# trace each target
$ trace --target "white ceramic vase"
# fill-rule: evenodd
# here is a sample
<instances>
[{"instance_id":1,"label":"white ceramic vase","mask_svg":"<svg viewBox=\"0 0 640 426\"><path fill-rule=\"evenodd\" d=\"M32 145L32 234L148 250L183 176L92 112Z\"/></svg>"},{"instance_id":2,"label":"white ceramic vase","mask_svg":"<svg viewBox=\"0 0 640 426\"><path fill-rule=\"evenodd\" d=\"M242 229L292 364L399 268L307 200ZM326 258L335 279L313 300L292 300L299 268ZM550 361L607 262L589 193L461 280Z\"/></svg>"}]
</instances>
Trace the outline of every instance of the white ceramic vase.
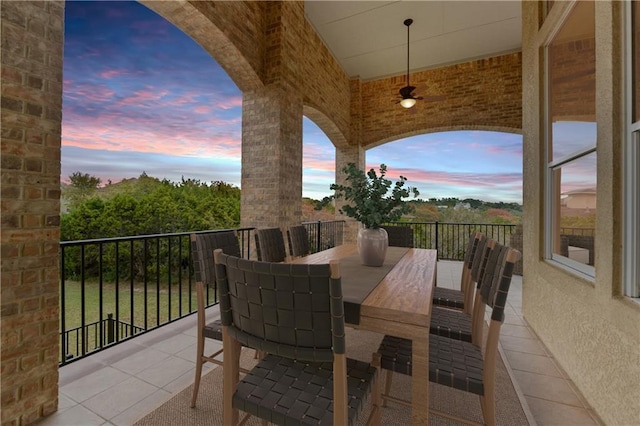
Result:
<instances>
[{"instance_id":1,"label":"white ceramic vase","mask_svg":"<svg viewBox=\"0 0 640 426\"><path fill-rule=\"evenodd\" d=\"M357 237L357 248L363 265L370 266L382 266L385 260L388 244L388 236L386 230L382 228L360 228Z\"/></svg>"}]
</instances>

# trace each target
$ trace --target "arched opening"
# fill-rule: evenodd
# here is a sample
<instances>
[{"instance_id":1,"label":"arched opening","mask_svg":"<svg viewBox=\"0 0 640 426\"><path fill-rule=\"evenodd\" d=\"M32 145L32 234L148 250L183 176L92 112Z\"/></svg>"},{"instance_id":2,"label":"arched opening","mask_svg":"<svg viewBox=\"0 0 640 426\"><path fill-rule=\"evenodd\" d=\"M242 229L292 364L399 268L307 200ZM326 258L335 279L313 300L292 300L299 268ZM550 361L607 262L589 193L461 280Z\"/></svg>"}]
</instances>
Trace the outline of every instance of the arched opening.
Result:
<instances>
[{"instance_id":1,"label":"arched opening","mask_svg":"<svg viewBox=\"0 0 640 426\"><path fill-rule=\"evenodd\" d=\"M149 176L179 182L183 179L197 179L205 182L220 181L239 186L242 94L232 79L210 54L178 28L138 2L67 2L66 9L62 135L62 182L72 173L78 171L96 176L105 184L139 176L144 172ZM113 16L119 16L115 26Z\"/></svg>"},{"instance_id":2,"label":"arched opening","mask_svg":"<svg viewBox=\"0 0 640 426\"><path fill-rule=\"evenodd\" d=\"M457 198L461 199L474 198L495 202L522 202L522 136L517 134L474 130L470 131L453 131L423 134L397 140L367 150L366 157L367 167L376 167L382 162L388 166L391 177L401 174L408 178L411 184L418 187L421 193L421 198Z\"/></svg>"},{"instance_id":3,"label":"arched opening","mask_svg":"<svg viewBox=\"0 0 640 426\"><path fill-rule=\"evenodd\" d=\"M520 223L522 208L522 136L517 134L474 130L430 133L412 136L384 144L368 150L366 154L367 168L377 168L382 162L388 166L388 176L396 180L400 174L408 179L408 184L420 190L420 197L426 203L417 206L414 219L418 221L433 221L467 223Z\"/></svg>"}]
</instances>

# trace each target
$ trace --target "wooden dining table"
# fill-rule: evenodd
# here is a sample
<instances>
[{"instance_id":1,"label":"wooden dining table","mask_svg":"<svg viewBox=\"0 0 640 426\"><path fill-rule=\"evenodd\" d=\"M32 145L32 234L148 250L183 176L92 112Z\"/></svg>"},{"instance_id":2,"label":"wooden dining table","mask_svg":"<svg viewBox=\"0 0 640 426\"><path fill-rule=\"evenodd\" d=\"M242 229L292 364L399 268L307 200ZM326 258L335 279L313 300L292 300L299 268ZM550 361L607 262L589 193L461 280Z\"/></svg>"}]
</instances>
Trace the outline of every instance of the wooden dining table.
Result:
<instances>
[{"instance_id":1,"label":"wooden dining table","mask_svg":"<svg viewBox=\"0 0 640 426\"><path fill-rule=\"evenodd\" d=\"M412 340L412 386L411 393L412 425L427 425L429 418L429 331L433 289L436 282L437 250L410 248L411 249L389 247L387 269L376 277L376 272L366 268L376 268L353 263L357 250L355 245L346 244L293 260L290 263L313 264L328 263L333 260L352 262L349 275L374 276L370 291L363 300L358 302L345 299L345 304L357 304L357 320L350 320L348 315L344 316L348 325L357 328L400 337ZM349 292L350 280L357 281L347 275L342 275L343 296Z\"/></svg>"}]
</instances>

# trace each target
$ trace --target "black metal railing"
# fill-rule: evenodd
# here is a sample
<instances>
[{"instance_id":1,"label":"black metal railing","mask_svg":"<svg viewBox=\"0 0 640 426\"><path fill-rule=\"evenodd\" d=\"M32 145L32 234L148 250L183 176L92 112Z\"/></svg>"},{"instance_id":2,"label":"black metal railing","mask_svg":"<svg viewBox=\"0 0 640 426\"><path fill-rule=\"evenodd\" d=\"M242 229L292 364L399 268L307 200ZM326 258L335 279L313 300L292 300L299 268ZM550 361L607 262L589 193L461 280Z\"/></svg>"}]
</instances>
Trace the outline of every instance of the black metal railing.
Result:
<instances>
[{"instance_id":1,"label":"black metal railing","mask_svg":"<svg viewBox=\"0 0 640 426\"><path fill-rule=\"evenodd\" d=\"M189 232L61 242L60 335L60 366L142 333L187 316L196 310L195 280ZM304 224L309 232L311 253L342 244L344 220L324 222L308 222ZM252 258L254 250L252 243L254 228L236 228L243 258ZM207 288L206 305L211 306L219 302L215 289ZM225 230L195 232L200 233L221 232Z\"/></svg>"},{"instance_id":2,"label":"black metal railing","mask_svg":"<svg viewBox=\"0 0 640 426\"><path fill-rule=\"evenodd\" d=\"M339 220L337 221L325 221L303 222L302 224L307 230L309 238L309 243L310 251L313 253L328 249L343 244L343 238L345 220Z\"/></svg>"},{"instance_id":3,"label":"black metal railing","mask_svg":"<svg viewBox=\"0 0 640 426\"><path fill-rule=\"evenodd\" d=\"M65 331L62 340L65 345L62 352L66 355L67 361L71 361L76 354L82 353L89 354L97 350L106 346L117 342L117 338L125 339L145 331L143 328L127 322L117 320L113 317L113 313L108 313L107 318L87 324L83 327L76 327ZM80 348L82 344L85 348Z\"/></svg>"},{"instance_id":4,"label":"black metal railing","mask_svg":"<svg viewBox=\"0 0 640 426\"><path fill-rule=\"evenodd\" d=\"M573 235L582 236L595 237L595 228L591 227L560 227L560 235Z\"/></svg>"},{"instance_id":5,"label":"black metal railing","mask_svg":"<svg viewBox=\"0 0 640 426\"><path fill-rule=\"evenodd\" d=\"M408 226L413 229L414 247L418 248L437 249L438 253L438 259L445 260L464 260L464 256L468 240L471 233L476 231L484 233L488 237L496 240L502 244L510 245L510 236L516 232L517 225L513 224L483 224L461 223L421 222L396 222L389 225L397 225Z\"/></svg>"},{"instance_id":6,"label":"black metal railing","mask_svg":"<svg viewBox=\"0 0 640 426\"><path fill-rule=\"evenodd\" d=\"M190 233L181 233L135 236L103 239L60 242L61 273L60 304L60 365L65 364L154 328L177 320L196 311L196 302ZM253 227L237 229L243 257L250 258ZM215 291L207 291L207 307L218 302ZM122 326L108 328L109 318L106 312L112 313L111 320ZM202 231L203 232L220 232L226 230Z\"/></svg>"},{"instance_id":7,"label":"black metal railing","mask_svg":"<svg viewBox=\"0 0 640 426\"><path fill-rule=\"evenodd\" d=\"M137 236L103 239L61 242L60 335L60 365L67 364L90 354L191 314L197 309L191 248L189 233L179 233ZM508 245L510 235L515 232L516 225L406 222L401 225L413 227L415 247L437 249L439 259L462 260L471 231L479 231ZM345 221L303 222L308 232L311 253L342 245ZM252 259L255 249L252 245L254 228L237 229L243 257ZM215 289L207 289L206 306L218 303ZM203 232L220 232L226 230L200 231Z\"/></svg>"}]
</instances>

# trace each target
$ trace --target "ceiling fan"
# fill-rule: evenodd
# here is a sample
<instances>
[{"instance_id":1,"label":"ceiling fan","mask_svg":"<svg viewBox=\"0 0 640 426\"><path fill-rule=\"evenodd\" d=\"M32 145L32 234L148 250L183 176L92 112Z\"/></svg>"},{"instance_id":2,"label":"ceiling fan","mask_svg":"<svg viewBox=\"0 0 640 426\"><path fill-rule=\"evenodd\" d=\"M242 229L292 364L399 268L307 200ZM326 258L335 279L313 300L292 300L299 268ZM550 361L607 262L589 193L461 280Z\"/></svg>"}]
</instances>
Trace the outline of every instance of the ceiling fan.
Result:
<instances>
[{"instance_id":1,"label":"ceiling fan","mask_svg":"<svg viewBox=\"0 0 640 426\"><path fill-rule=\"evenodd\" d=\"M410 108L415 105L417 100L423 100L423 97L416 97L413 92L417 88L410 85L409 74L409 57L410 59L409 50L409 43L410 39L409 36L410 26L413 22L413 20L409 18L404 21L404 24L407 28L407 68L406 81L407 85L403 87L399 90L400 98L402 98L398 102L405 108Z\"/></svg>"}]
</instances>

